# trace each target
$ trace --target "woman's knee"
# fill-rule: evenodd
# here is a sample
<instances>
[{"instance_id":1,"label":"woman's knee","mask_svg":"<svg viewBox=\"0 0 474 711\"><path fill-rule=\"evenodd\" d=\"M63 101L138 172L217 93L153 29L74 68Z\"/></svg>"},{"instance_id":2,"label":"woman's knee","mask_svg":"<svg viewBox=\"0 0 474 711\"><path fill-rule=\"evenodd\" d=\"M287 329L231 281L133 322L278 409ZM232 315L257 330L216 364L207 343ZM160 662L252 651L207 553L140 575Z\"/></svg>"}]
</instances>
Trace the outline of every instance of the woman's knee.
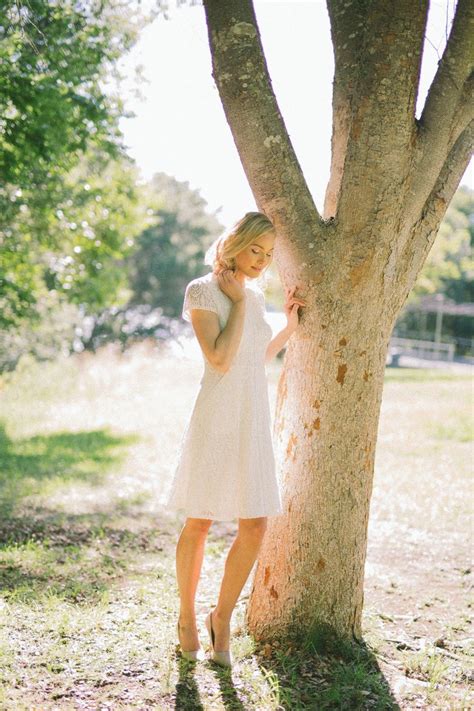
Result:
<instances>
[{"instance_id":1,"label":"woman's knee","mask_svg":"<svg viewBox=\"0 0 474 711\"><path fill-rule=\"evenodd\" d=\"M258 539L264 536L267 526L267 517L258 517L260 518L243 519L239 519L239 534L247 536Z\"/></svg>"},{"instance_id":2,"label":"woman's knee","mask_svg":"<svg viewBox=\"0 0 474 711\"><path fill-rule=\"evenodd\" d=\"M196 518L192 518L188 517L185 523L185 527L188 532L197 535L203 535L207 534L212 523L212 519Z\"/></svg>"}]
</instances>

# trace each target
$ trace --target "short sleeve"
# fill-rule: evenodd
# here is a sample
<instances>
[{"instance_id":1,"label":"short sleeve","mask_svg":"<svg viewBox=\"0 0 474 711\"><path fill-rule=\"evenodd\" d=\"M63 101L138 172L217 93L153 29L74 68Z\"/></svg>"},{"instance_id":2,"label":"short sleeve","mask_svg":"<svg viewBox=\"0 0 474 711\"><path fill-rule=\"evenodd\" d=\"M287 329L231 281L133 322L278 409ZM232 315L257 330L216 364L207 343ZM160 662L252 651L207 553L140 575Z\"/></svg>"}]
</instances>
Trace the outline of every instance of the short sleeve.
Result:
<instances>
[{"instance_id":1,"label":"short sleeve","mask_svg":"<svg viewBox=\"0 0 474 711\"><path fill-rule=\"evenodd\" d=\"M190 314L190 309L195 308L212 311L218 314L217 305L209 284L197 281L199 282L190 282L186 287L182 312L183 319L189 322L191 321Z\"/></svg>"}]
</instances>

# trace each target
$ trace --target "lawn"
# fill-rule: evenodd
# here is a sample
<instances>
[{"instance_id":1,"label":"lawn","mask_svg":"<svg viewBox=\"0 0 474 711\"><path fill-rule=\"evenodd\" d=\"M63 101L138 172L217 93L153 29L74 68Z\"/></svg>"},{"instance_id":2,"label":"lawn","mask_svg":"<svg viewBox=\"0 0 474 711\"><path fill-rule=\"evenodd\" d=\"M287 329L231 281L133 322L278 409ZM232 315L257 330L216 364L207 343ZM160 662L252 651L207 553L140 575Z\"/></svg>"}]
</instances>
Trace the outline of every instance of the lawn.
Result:
<instances>
[{"instance_id":1,"label":"lawn","mask_svg":"<svg viewBox=\"0 0 474 711\"><path fill-rule=\"evenodd\" d=\"M0 379L0 708L7 710L58 709L388 709L469 709L474 703L468 684L473 681L472 585L470 519L472 432L470 377L436 370L387 369L379 431L367 557L363 625L365 648L355 655L342 648L329 653L259 645L245 632L243 616L250 578L234 613L232 651L237 662L230 674L207 661L192 666L176 653L175 625L178 605L173 552L183 520L162 506L183 428L203 372L199 358L181 356L177 345L160 353L145 342L122 355L112 347L44 364L24 358L15 372ZM211 526L197 599L198 622L205 647L204 616L217 597L225 556L235 534L236 523L216 523ZM280 364L277 360L267 368L271 400L274 405Z\"/></svg>"}]
</instances>

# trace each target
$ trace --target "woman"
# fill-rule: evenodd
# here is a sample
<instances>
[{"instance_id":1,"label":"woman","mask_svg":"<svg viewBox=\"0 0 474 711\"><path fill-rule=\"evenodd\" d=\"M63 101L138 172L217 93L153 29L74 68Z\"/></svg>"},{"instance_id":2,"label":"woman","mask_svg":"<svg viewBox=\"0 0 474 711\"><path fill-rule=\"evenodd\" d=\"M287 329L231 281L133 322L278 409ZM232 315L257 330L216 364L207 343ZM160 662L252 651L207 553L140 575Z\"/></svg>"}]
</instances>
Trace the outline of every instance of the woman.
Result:
<instances>
[{"instance_id":1,"label":"woman","mask_svg":"<svg viewBox=\"0 0 474 711\"><path fill-rule=\"evenodd\" d=\"M187 659L200 660L205 658L199 642L195 616L195 598L203 557L206 537L213 520L238 520L238 534L229 551L217 604L206 618L213 660L224 666L231 666L230 643L230 623L233 610L258 554L267 525L267 517L282 512L276 476L271 434L271 421L265 364L279 352L298 325L298 308L305 305L304 300L295 296L295 288L287 291L285 307L287 326L273 338L272 330L265 318L265 298L259 283L272 259L275 239L274 226L261 212L250 212L237 222L228 234L215 242L206 254L206 263L213 265L212 272L191 281L186 287L182 317L191 322L204 357L205 368L189 421L182 436L179 458L167 502L167 508L182 510L187 517L177 543L176 568L180 600L178 636L182 654Z\"/></svg>"}]
</instances>

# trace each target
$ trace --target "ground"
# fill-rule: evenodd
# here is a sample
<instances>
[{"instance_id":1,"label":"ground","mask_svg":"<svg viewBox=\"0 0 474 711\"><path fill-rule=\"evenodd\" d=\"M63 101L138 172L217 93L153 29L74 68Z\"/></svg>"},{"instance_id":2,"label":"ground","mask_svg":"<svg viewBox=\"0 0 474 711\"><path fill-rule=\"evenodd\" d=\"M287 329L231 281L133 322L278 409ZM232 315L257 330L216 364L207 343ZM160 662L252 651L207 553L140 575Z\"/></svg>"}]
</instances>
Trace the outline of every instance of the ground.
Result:
<instances>
[{"instance_id":1,"label":"ground","mask_svg":"<svg viewBox=\"0 0 474 711\"><path fill-rule=\"evenodd\" d=\"M364 647L356 658L340 650L301 653L297 648L258 646L244 628L244 611L251 580L247 583L234 614L232 652L237 662L231 674L207 662L191 665L176 650L175 623L178 606L173 554L182 519L163 508L163 499L172 470L178 442L201 377L201 361L182 356L178 345L160 353L145 342L123 355L113 348L41 365L24 358L15 373L1 379L0 400L1 515L0 528L0 704L2 709L292 709L468 709L474 705L468 686L473 677L472 590L469 486L471 449L469 375L387 367L379 430L366 567L363 625ZM236 523L214 523L210 530L197 598L197 614L203 645L207 645L204 617L217 596L225 556L236 532ZM267 369L273 405L280 364L277 359Z\"/></svg>"}]
</instances>

